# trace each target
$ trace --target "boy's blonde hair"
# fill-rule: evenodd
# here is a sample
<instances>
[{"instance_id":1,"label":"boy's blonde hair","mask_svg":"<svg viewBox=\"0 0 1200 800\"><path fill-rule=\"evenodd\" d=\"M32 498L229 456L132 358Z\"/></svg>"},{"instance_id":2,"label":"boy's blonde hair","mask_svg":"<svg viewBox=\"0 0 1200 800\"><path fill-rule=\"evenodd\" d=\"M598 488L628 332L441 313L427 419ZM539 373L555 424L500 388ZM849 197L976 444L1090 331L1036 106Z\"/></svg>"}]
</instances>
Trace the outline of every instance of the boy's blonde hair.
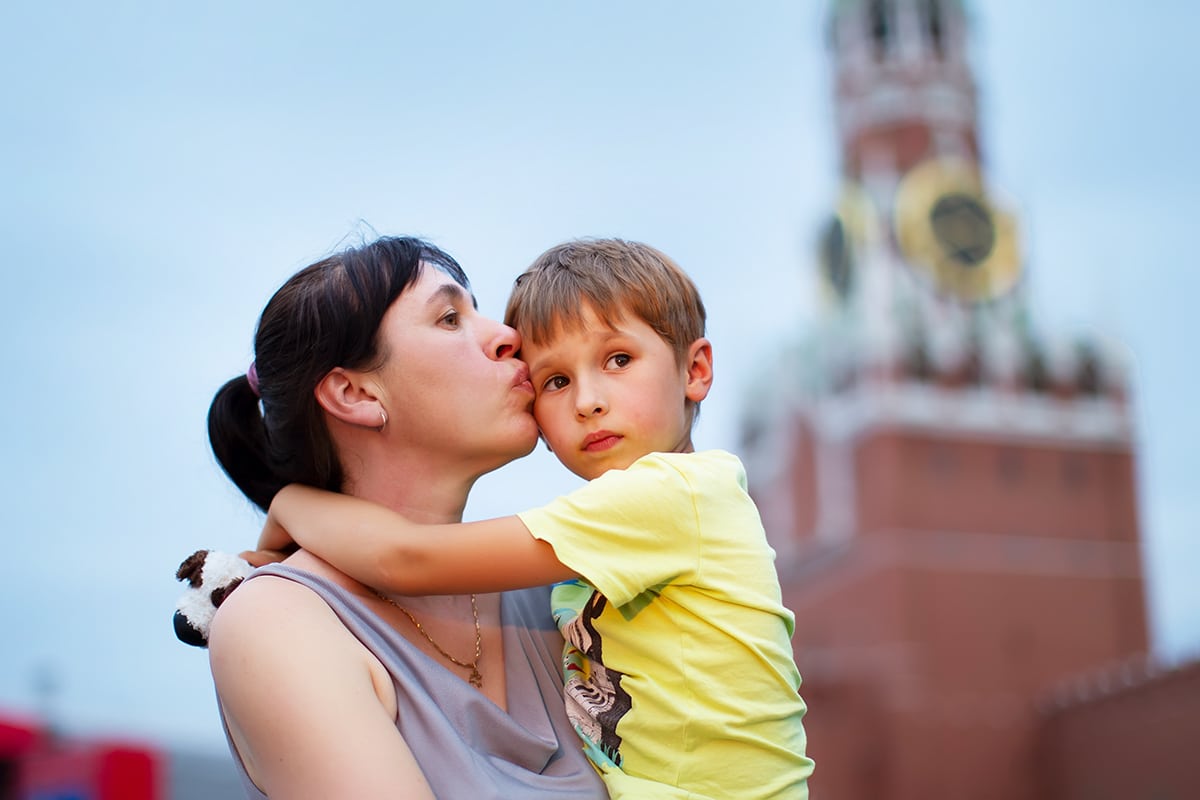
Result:
<instances>
[{"instance_id":1,"label":"boy's blonde hair","mask_svg":"<svg viewBox=\"0 0 1200 800\"><path fill-rule=\"evenodd\" d=\"M682 364L692 343L705 335L706 311L695 284L675 262L659 250L644 244L612 238L572 240L544 252L515 282L506 308L505 323L519 330L524 338L538 345L547 341L558 329L577 330L583 323L583 308L588 305L605 324L612 326L623 314L633 314L654 329L672 349L678 362Z\"/></svg>"}]
</instances>

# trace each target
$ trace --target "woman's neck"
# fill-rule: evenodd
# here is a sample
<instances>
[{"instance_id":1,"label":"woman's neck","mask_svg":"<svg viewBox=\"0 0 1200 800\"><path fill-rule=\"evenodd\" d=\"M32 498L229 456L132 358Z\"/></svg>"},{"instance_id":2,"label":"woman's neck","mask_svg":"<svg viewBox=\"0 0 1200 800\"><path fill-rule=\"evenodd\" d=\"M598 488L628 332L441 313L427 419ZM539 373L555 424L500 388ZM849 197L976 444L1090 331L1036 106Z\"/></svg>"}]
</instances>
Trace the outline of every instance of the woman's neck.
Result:
<instances>
[{"instance_id":1,"label":"woman's neck","mask_svg":"<svg viewBox=\"0 0 1200 800\"><path fill-rule=\"evenodd\" d=\"M386 506L414 522L423 523L448 523L461 522L468 495L476 480L475 476L465 477L451 474L449 470L437 469L428 459L418 463L398 463L394 460L388 464L365 467L360 475L348 481L345 492Z\"/></svg>"},{"instance_id":2,"label":"woman's neck","mask_svg":"<svg viewBox=\"0 0 1200 800\"><path fill-rule=\"evenodd\" d=\"M344 493L385 506L415 523L436 524L461 522L468 494L476 479L452 478L447 470L433 470L427 460L418 465L398 463L399 459L393 458L385 465L364 458L360 463L364 474L358 476L348 475ZM376 597L375 591L307 551L301 550L287 559L294 566L323 575L366 599ZM412 610L431 608L448 610L441 612L452 616L466 613L469 618L469 606L461 605L468 600L469 594L410 598Z\"/></svg>"}]
</instances>

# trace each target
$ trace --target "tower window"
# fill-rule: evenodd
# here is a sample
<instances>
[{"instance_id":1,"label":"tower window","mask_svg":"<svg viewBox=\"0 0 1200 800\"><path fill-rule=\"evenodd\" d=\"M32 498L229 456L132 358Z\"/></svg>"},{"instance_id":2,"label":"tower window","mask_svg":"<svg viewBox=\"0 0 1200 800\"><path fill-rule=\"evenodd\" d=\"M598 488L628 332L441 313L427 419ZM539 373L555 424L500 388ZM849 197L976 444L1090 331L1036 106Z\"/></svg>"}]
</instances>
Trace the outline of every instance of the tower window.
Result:
<instances>
[{"instance_id":1,"label":"tower window","mask_svg":"<svg viewBox=\"0 0 1200 800\"><path fill-rule=\"evenodd\" d=\"M1051 382L1048 368L1043 354L1035 342L1028 342L1024 360L1024 379L1027 390L1037 393L1044 393L1049 391Z\"/></svg>"},{"instance_id":2,"label":"tower window","mask_svg":"<svg viewBox=\"0 0 1200 800\"><path fill-rule=\"evenodd\" d=\"M874 47L875 60L881 61L886 57L890 44L891 33L890 29L888 0L871 0L869 7L869 21L870 33Z\"/></svg>"},{"instance_id":3,"label":"tower window","mask_svg":"<svg viewBox=\"0 0 1200 800\"><path fill-rule=\"evenodd\" d=\"M1075 454L1067 454L1062 461L1062 481L1068 487L1074 489L1084 488L1088 481L1088 469L1086 461L1080 456Z\"/></svg>"},{"instance_id":4,"label":"tower window","mask_svg":"<svg viewBox=\"0 0 1200 800\"><path fill-rule=\"evenodd\" d=\"M928 449L928 463L930 471L940 478L953 477L959 470L959 462L955 450L943 443L932 443Z\"/></svg>"},{"instance_id":5,"label":"tower window","mask_svg":"<svg viewBox=\"0 0 1200 800\"><path fill-rule=\"evenodd\" d=\"M1094 397L1101 393L1102 385L1100 360L1094 348L1090 346L1084 346L1080 354L1080 361L1076 380L1078 389L1083 395Z\"/></svg>"},{"instance_id":6,"label":"tower window","mask_svg":"<svg viewBox=\"0 0 1200 800\"><path fill-rule=\"evenodd\" d=\"M938 0L924 0L922 7L924 26L935 55L939 60L944 58L945 52L944 44L943 17L942 3Z\"/></svg>"},{"instance_id":7,"label":"tower window","mask_svg":"<svg viewBox=\"0 0 1200 800\"><path fill-rule=\"evenodd\" d=\"M998 475L1003 483L1014 484L1021 480L1024 470L1024 461L1020 452L1013 448L1003 448L997 454L996 466Z\"/></svg>"}]
</instances>

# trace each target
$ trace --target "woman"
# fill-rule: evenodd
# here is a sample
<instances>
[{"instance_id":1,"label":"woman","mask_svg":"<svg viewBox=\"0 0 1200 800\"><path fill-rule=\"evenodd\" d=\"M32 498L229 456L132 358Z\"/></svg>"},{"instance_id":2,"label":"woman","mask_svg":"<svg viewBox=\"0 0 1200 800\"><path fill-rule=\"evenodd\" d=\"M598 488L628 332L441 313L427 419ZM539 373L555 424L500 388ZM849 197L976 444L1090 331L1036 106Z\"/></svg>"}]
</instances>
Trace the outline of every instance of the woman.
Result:
<instances>
[{"instance_id":1,"label":"woman","mask_svg":"<svg viewBox=\"0 0 1200 800\"><path fill-rule=\"evenodd\" d=\"M302 550L250 577L224 601L209 631L210 661L229 740L253 798L594 798L606 796L564 715L558 661L561 648L544 591L475 596L384 597ZM538 433L529 410L533 395L515 331L477 313L466 276L452 258L420 239L384 238L317 263L294 275L273 297L260 317L252 369L221 387L209 412L210 439L218 459L236 485L264 511L279 488L294 481L368 498L422 521L458 521L476 478L532 450Z\"/></svg>"}]
</instances>

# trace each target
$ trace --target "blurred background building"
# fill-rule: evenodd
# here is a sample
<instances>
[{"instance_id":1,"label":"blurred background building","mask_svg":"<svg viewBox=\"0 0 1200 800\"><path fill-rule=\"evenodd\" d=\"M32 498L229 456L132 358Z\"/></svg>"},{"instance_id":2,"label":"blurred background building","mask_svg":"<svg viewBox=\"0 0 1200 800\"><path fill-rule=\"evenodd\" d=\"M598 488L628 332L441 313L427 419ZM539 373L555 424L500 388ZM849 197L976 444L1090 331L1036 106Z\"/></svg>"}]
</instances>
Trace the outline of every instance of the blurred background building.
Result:
<instances>
[{"instance_id":1,"label":"blurred background building","mask_svg":"<svg viewBox=\"0 0 1200 800\"><path fill-rule=\"evenodd\" d=\"M1041 335L1025 304L1020 226L986 172L963 2L956 0L838 0L831 4L827 27L843 184L820 238L819 264L825 295L821 321L772 373L773 398L747 412L742 451L778 559L786 602L798 615L794 644L808 703L814 798L840 800L1179 798L1200 796L1200 777L1186 749L1200 738L1200 666L1159 671L1150 657L1135 478L1136 451L1126 366L1119 348L1093 337L1064 340Z\"/></svg>"},{"instance_id":2,"label":"blurred background building","mask_svg":"<svg viewBox=\"0 0 1200 800\"><path fill-rule=\"evenodd\" d=\"M111 737L66 737L59 734L42 719L0 713L0 800L232 800L245 796L228 755L174 748L162 744Z\"/></svg>"}]
</instances>

